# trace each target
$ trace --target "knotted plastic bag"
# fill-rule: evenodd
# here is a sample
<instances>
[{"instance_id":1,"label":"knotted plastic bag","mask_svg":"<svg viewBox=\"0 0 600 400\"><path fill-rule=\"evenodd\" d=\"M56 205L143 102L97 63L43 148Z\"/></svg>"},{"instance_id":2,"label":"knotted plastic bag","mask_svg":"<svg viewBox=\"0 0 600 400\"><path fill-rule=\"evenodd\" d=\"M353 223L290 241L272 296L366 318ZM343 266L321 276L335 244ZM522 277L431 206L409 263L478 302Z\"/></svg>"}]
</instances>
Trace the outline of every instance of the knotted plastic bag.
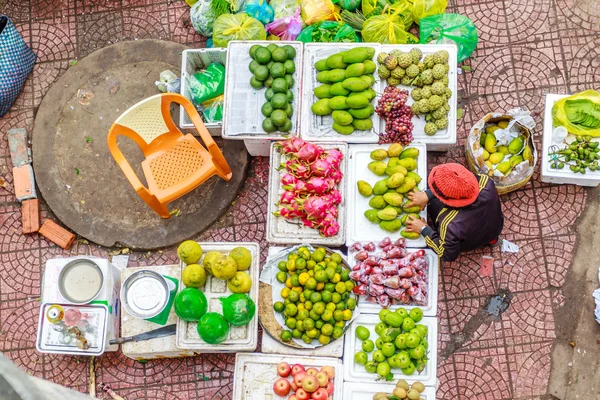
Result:
<instances>
[{"instance_id":1,"label":"knotted plastic bag","mask_svg":"<svg viewBox=\"0 0 600 400\"><path fill-rule=\"evenodd\" d=\"M294 15L296 11L300 6L300 0L271 0L270 4L274 11L274 16L275 20L287 17L290 17Z\"/></svg>"},{"instance_id":2,"label":"knotted plastic bag","mask_svg":"<svg viewBox=\"0 0 600 400\"><path fill-rule=\"evenodd\" d=\"M206 71L197 73L186 80L188 84L193 103L195 104L199 104L223 94L224 93L225 73L225 67L219 63L213 63L207 67Z\"/></svg>"},{"instance_id":3,"label":"knotted plastic bag","mask_svg":"<svg viewBox=\"0 0 600 400\"><path fill-rule=\"evenodd\" d=\"M283 40L296 40L302 29L302 21L300 17L300 8L298 7L295 12L293 16L289 16L282 18L276 20L266 25L266 29L268 33L272 34L277 36Z\"/></svg>"},{"instance_id":4,"label":"knotted plastic bag","mask_svg":"<svg viewBox=\"0 0 600 400\"><path fill-rule=\"evenodd\" d=\"M213 27L213 39L214 47L227 47L228 42L232 40L266 40L266 31L262 23L244 13L239 14L225 14L218 17L215 21Z\"/></svg>"},{"instance_id":5,"label":"knotted plastic bag","mask_svg":"<svg viewBox=\"0 0 600 400\"><path fill-rule=\"evenodd\" d=\"M274 20L274 11L272 7L268 4L266 0L248 0L245 4L243 10L245 13L261 22L266 25Z\"/></svg>"},{"instance_id":6,"label":"knotted plastic bag","mask_svg":"<svg viewBox=\"0 0 600 400\"><path fill-rule=\"evenodd\" d=\"M407 9L407 5L399 5L394 7L389 7L384 14L368 18L363 25L362 35L364 42L374 42L388 44L404 44L408 42L408 37L404 23L400 16L401 12Z\"/></svg>"},{"instance_id":7,"label":"knotted plastic bag","mask_svg":"<svg viewBox=\"0 0 600 400\"><path fill-rule=\"evenodd\" d=\"M215 123L222 122L223 118L224 95L221 95L206 101L202 103L202 114L204 122L209 123Z\"/></svg>"},{"instance_id":8,"label":"knotted plastic bag","mask_svg":"<svg viewBox=\"0 0 600 400\"><path fill-rule=\"evenodd\" d=\"M331 21L339 19L334 5L331 0L301 0L301 12L302 18L307 25L311 25L323 21Z\"/></svg>"},{"instance_id":9,"label":"knotted plastic bag","mask_svg":"<svg viewBox=\"0 0 600 400\"><path fill-rule=\"evenodd\" d=\"M164 93L168 92L173 93L180 93L181 82L180 78L173 72L169 70L165 70L160 73L158 81L155 81L155 85L157 86L158 90Z\"/></svg>"},{"instance_id":10,"label":"knotted plastic bag","mask_svg":"<svg viewBox=\"0 0 600 400\"><path fill-rule=\"evenodd\" d=\"M249 296L245 294L232 294L225 298L220 298L223 309L223 315L230 324L234 326L242 326L246 325L251 321L255 314L256 308L255 304Z\"/></svg>"},{"instance_id":11,"label":"knotted plastic bag","mask_svg":"<svg viewBox=\"0 0 600 400\"><path fill-rule=\"evenodd\" d=\"M420 20L426 17L433 15L441 14L445 13L447 7L448 1L446 0L414 0L413 7L413 15L414 21L418 24L420 24Z\"/></svg>"},{"instance_id":12,"label":"knotted plastic bag","mask_svg":"<svg viewBox=\"0 0 600 400\"><path fill-rule=\"evenodd\" d=\"M206 36L211 36L213 32L213 25L216 18L216 14L211 4L211 0L199 0L191 7L190 12L190 19L193 27L195 31L201 35Z\"/></svg>"},{"instance_id":13,"label":"knotted plastic bag","mask_svg":"<svg viewBox=\"0 0 600 400\"><path fill-rule=\"evenodd\" d=\"M360 40L354 31L354 29L347 24L339 22L329 21L325 21L320 23L304 28L296 40L301 41L306 43L311 42L343 42L347 43L360 42Z\"/></svg>"},{"instance_id":14,"label":"knotted plastic bag","mask_svg":"<svg viewBox=\"0 0 600 400\"><path fill-rule=\"evenodd\" d=\"M463 15L448 13L449 14L434 15L421 19L420 24L420 44L432 43L439 44L448 44L446 43L456 44L458 48L458 62L461 62L470 56L476 48L478 41L477 29L474 23L467 17Z\"/></svg>"}]
</instances>

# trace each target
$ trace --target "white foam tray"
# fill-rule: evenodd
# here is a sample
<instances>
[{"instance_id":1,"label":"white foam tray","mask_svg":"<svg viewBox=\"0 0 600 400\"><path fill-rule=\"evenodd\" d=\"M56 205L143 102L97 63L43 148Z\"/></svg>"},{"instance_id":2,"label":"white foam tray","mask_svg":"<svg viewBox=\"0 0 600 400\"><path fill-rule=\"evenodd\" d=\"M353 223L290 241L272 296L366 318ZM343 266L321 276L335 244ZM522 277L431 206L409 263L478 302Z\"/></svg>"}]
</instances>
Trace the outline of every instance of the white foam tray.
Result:
<instances>
[{"instance_id":1,"label":"white foam tray","mask_svg":"<svg viewBox=\"0 0 600 400\"><path fill-rule=\"evenodd\" d=\"M326 245L334 247L343 245L346 239L346 210L348 202L347 195L348 145L340 142L336 143L331 143L321 142L317 144L326 150L336 148L344 155L340 168L344 176L337 186L343 197L342 201L338 206L338 216L337 220L341 228L336 236L326 237L321 236L318 230L303 226L301 221L297 219L289 221L281 217L276 217L273 213L278 210L276 205L283 190L280 184L280 177L286 173L284 169L278 171L279 166L287 159L275 148L273 142L271 146L269 186L267 220L267 241L271 243L280 244L289 244L306 243Z\"/></svg>"},{"instance_id":2,"label":"white foam tray","mask_svg":"<svg viewBox=\"0 0 600 400\"><path fill-rule=\"evenodd\" d=\"M237 354L236 359L234 377L233 394L232 398L236 400L270 400L285 399L290 396L281 397L274 394L273 389L273 385L279 377L276 370L278 364L284 361L292 365L298 363L302 365L306 368L311 367L320 368L327 365L334 367L336 375L334 378L334 394L329 398L333 400L339 400L343 399L343 381L342 364L339 359L334 358L282 355L270 355L259 353L254 353L250 354Z\"/></svg>"},{"instance_id":3,"label":"white foam tray","mask_svg":"<svg viewBox=\"0 0 600 400\"><path fill-rule=\"evenodd\" d=\"M357 326L361 325L367 328L371 333L370 340L374 341L378 337L375 331L375 327L380 321L379 316L375 314L361 314L353 322L345 336L345 341L343 362L344 366L344 381L359 382L374 382L377 378L377 374L368 373L363 366L354 362L354 356L358 351L362 351L361 345L362 341L357 338L355 332ZM421 382L426 386L435 387L437 379L437 318L431 317L425 317L417 324L422 324L428 326L428 332L427 339L429 347L428 354L429 359L425 368L421 374L415 371L413 375L408 376L403 374L400 369L392 369L394 381L404 379L413 381L417 380ZM372 353L369 353L369 359L372 359Z\"/></svg>"},{"instance_id":4,"label":"white foam tray","mask_svg":"<svg viewBox=\"0 0 600 400\"><path fill-rule=\"evenodd\" d=\"M288 44L296 48L296 56L295 60L296 70L292 75L295 82L292 91L294 93L292 123L292 132L299 132L300 128L302 75L303 57L303 43L296 41L232 41L228 44L227 55L227 65L231 67L226 69L225 94L223 128L222 136L227 139L241 140L246 139L265 139L278 140L290 134L281 132L267 133L261 128L264 117L261 112L262 105L266 102L265 95L266 88L256 90L250 86L250 79L252 75L248 68L251 61L248 50L254 45L264 45L274 44L281 46Z\"/></svg>"},{"instance_id":5,"label":"white foam tray","mask_svg":"<svg viewBox=\"0 0 600 400\"><path fill-rule=\"evenodd\" d=\"M348 181L347 186L348 224L346 242L347 247L356 242L378 242L389 236L393 241L400 237L400 231L393 233L388 232L382 229L376 224L372 223L365 218L364 212L371 208L368 204L370 199L358 194L357 184L358 180L364 180L373 186L378 181L387 176L377 176L368 169L368 165L372 160L369 155L373 150L381 148L387 149L389 145L369 144L371 145L349 145ZM419 149L419 155L417 159L417 172L422 179L418 186L423 192L427 187L427 145L420 143L411 143L408 148L413 147ZM422 236L415 240L407 239L407 247L416 247L420 248L427 247ZM427 216L426 209L419 214L424 218Z\"/></svg>"},{"instance_id":6,"label":"white foam tray","mask_svg":"<svg viewBox=\"0 0 600 400\"><path fill-rule=\"evenodd\" d=\"M550 168L548 151L552 144L552 136L554 128L552 118L552 109L555 102L570 95L548 94L546 96L544 122L542 150L541 182L560 184L573 184L581 186L594 187L600 185L600 171L591 171L588 169L584 175L579 173L573 173L567 166L561 170ZM575 135L569 134L565 141L569 143L575 140ZM600 138L594 138L593 141L600 141ZM563 144L558 147L564 147Z\"/></svg>"},{"instance_id":7,"label":"white foam tray","mask_svg":"<svg viewBox=\"0 0 600 400\"><path fill-rule=\"evenodd\" d=\"M319 100L314 95L313 90L322 84L315 79L318 73L314 67L315 62L328 57L341 51L348 50L358 47L371 47L375 49L374 62L381 45L372 43L307 43L305 46L303 88L302 91L302 118L301 135L305 140L316 141L341 141L351 143L378 143L378 136L375 131L379 125L379 117L375 112L372 117L374 128L369 131L356 131L349 135L343 135L338 133L332 128L333 120L332 115L322 116L318 116L312 113L311 108L312 104ZM374 74L376 81L372 88L378 92L378 77L376 73ZM375 98L372 102L374 108L377 100Z\"/></svg>"},{"instance_id":8,"label":"white foam tray","mask_svg":"<svg viewBox=\"0 0 600 400\"><path fill-rule=\"evenodd\" d=\"M427 306L420 306L400 304L389 306L388 309L394 311L399 308L404 308L409 311L414 308L421 308L423 312L424 316L437 317L438 290L439 286L439 258L436 253L429 249L424 249L429 264L428 277L428 285ZM358 310L362 314L378 314L383 308L377 303L371 303L366 301L367 295L359 296ZM358 264L354 257L354 253L351 252L348 257L350 267ZM411 253L419 249L409 249L408 252Z\"/></svg>"},{"instance_id":9,"label":"white foam tray","mask_svg":"<svg viewBox=\"0 0 600 400\"><path fill-rule=\"evenodd\" d=\"M230 333L228 338L220 344L208 344L201 339L197 331L197 322L188 322L177 318L176 346L181 349L196 350L206 353L225 353L245 351L254 351L258 343L258 308L260 248L258 243L246 242L230 242L226 243L204 242L199 242L203 250L203 257L199 263L203 261L204 255L210 251L219 251L226 256L233 248L241 246L247 248L252 254L252 263L249 269L245 272L249 273L252 280L252 287L248 294L257 306L255 317L246 326L238 327L230 326ZM200 289L206 296L208 303L208 312L215 312L222 313L222 305L219 298L228 296L233 293L227 288L227 282L207 274L207 280L204 286ZM180 278L179 291L185 288ZM185 268L185 264L180 263L180 269Z\"/></svg>"},{"instance_id":10,"label":"white foam tray","mask_svg":"<svg viewBox=\"0 0 600 400\"><path fill-rule=\"evenodd\" d=\"M449 58L448 63L450 68L448 74L448 86L452 92L452 96L449 101L450 107L450 111L448 117L448 126L446 129L439 131L433 136L429 136L424 133L425 119L422 117L414 116L411 120L414 126L413 131L414 143L426 143L428 151L444 151L448 150L449 146L457 143L457 119L456 115L457 111L457 48L454 44L432 45L381 45L381 52L390 52L395 49L407 52L416 47L422 50L424 56L435 53L436 51L445 50L449 52ZM379 92L383 95L384 89L388 86L386 80L380 80ZM385 131L385 121L381 118L379 128L380 133ZM396 87L410 91L411 87L399 85ZM408 104L412 105L415 101L409 96Z\"/></svg>"},{"instance_id":11,"label":"white foam tray","mask_svg":"<svg viewBox=\"0 0 600 400\"><path fill-rule=\"evenodd\" d=\"M360 383L344 382L344 400L371 400L374 394L380 392L384 392L390 395L395 388L395 384L385 383ZM426 387L423 393L421 393L421 397L425 400L436 400L436 390L432 387ZM406 381L410 384L414 381Z\"/></svg>"}]
</instances>

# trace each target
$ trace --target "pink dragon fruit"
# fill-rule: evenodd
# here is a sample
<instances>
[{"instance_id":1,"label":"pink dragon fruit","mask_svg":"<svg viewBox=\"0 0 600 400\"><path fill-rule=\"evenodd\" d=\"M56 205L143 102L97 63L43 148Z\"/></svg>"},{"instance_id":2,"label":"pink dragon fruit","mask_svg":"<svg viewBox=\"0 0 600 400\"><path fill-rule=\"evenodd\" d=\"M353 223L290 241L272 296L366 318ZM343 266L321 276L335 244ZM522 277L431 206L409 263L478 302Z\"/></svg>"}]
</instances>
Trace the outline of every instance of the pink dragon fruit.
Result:
<instances>
[{"instance_id":1,"label":"pink dragon fruit","mask_svg":"<svg viewBox=\"0 0 600 400\"><path fill-rule=\"evenodd\" d=\"M334 169L330 162L326 160L321 158L314 161L311 165L311 171L313 175L321 177L325 177L330 175Z\"/></svg>"},{"instance_id":2,"label":"pink dragon fruit","mask_svg":"<svg viewBox=\"0 0 600 400\"><path fill-rule=\"evenodd\" d=\"M340 161L336 156L329 153L329 151L326 151L321 157L321 159L326 161L334 168L338 169L340 165Z\"/></svg>"},{"instance_id":3,"label":"pink dragon fruit","mask_svg":"<svg viewBox=\"0 0 600 400\"><path fill-rule=\"evenodd\" d=\"M279 211L274 212L274 215L279 216L280 216L287 219L291 219L295 218L295 214L294 216L293 213L290 209L284 207L278 210Z\"/></svg>"},{"instance_id":4,"label":"pink dragon fruit","mask_svg":"<svg viewBox=\"0 0 600 400\"><path fill-rule=\"evenodd\" d=\"M287 191L292 191L296 193L297 194L303 194L307 192L307 187L305 182L301 180L299 180L292 186L284 186L283 188Z\"/></svg>"},{"instance_id":5,"label":"pink dragon fruit","mask_svg":"<svg viewBox=\"0 0 600 400\"><path fill-rule=\"evenodd\" d=\"M335 205L337 205L341 203L342 201L342 194L336 189L334 189L330 191L329 195L331 202Z\"/></svg>"},{"instance_id":6,"label":"pink dragon fruit","mask_svg":"<svg viewBox=\"0 0 600 400\"><path fill-rule=\"evenodd\" d=\"M313 220L306 218L302 218L303 225L310 228L316 228L318 227L318 223L317 223Z\"/></svg>"},{"instance_id":7,"label":"pink dragon fruit","mask_svg":"<svg viewBox=\"0 0 600 400\"><path fill-rule=\"evenodd\" d=\"M291 202L295 199L296 195L294 192L290 191L286 191L281 194L279 202L281 204L291 204Z\"/></svg>"},{"instance_id":8,"label":"pink dragon fruit","mask_svg":"<svg viewBox=\"0 0 600 400\"><path fill-rule=\"evenodd\" d=\"M336 206L332 204L331 203L326 211L327 214L332 216L333 218L337 220L338 214L338 210Z\"/></svg>"},{"instance_id":9,"label":"pink dragon fruit","mask_svg":"<svg viewBox=\"0 0 600 400\"><path fill-rule=\"evenodd\" d=\"M275 145L283 154L294 153L300 150L304 146L306 142L300 138L296 137L291 137L283 141L276 143Z\"/></svg>"},{"instance_id":10,"label":"pink dragon fruit","mask_svg":"<svg viewBox=\"0 0 600 400\"><path fill-rule=\"evenodd\" d=\"M321 220L325 218L327 214L327 210L329 207L329 203L325 201L322 197L314 196L309 196L304 202L302 206L308 217L315 220Z\"/></svg>"},{"instance_id":11,"label":"pink dragon fruit","mask_svg":"<svg viewBox=\"0 0 600 400\"><path fill-rule=\"evenodd\" d=\"M313 162L325 152L322 147L311 143L305 142L304 144L297 152L293 153L294 156L301 160L308 162Z\"/></svg>"},{"instance_id":12,"label":"pink dragon fruit","mask_svg":"<svg viewBox=\"0 0 600 400\"><path fill-rule=\"evenodd\" d=\"M344 156L343 155L338 149L329 149L331 150L327 150L326 155L329 156L330 156L337 160L338 164L342 161Z\"/></svg>"},{"instance_id":13,"label":"pink dragon fruit","mask_svg":"<svg viewBox=\"0 0 600 400\"><path fill-rule=\"evenodd\" d=\"M285 164L285 169L291 174L300 179L308 179L311 174L309 167L303 163L296 160L288 160Z\"/></svg>"},{"instance_id":14,"label":"pink dragon fruit","mask_svg":"<svg viewBox=\"0 0 600 400\"><path fill-rule=\"evenodd\" d=\"M342 172L338 169L333 169L328 175L329 178L333 179L333 180L337 185L342 180L343 176Z\"/></svg>"},{"instance_id":15,"label":"pink dragon fruit","mask_svg":"<svg viewBox=\"0 0 600 400\"><path fill-rule=\"evenodd\" d=\"M297 183L299 179L296 177L288 173L285 173L281 178L281 183L284 188L287 186L292 187Z\"/></svg>"},{"instance_id":16,"label":"pink dragon fruit","mask_svg":"<svg viewBox=\"0 0 600 400\"><path fill-rule=\"evenodd\" d=\"M307 190L311 193L322 195L324 195L330 190L328 186L326 181L322 178L318 177L312 177L314 178L310 178L306 184Z\"/></svg>"},{"instance_id":17,"label":"pink dragon fruit","mask_svg":"<svg viewBox=\"0 0 600 400\"><path fill-rule=\"evenodd\" d=\"M339 232L340 228L339 224L336 221L331 224L324 227L320 231L322 235L326 237L330 237L334 236Z\"/></svg>"}]
</instances>

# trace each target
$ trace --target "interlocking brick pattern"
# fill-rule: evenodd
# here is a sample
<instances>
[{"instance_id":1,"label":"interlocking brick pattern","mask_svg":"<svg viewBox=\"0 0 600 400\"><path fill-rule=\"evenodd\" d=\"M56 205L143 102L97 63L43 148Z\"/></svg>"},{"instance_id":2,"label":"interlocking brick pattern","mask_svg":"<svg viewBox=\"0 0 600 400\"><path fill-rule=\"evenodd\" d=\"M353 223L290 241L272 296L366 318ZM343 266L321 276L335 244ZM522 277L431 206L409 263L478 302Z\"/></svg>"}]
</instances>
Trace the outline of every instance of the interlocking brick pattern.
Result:
<instances>
[{"instance_id":1,"label":"interlocking brick pattern","mask_svg":"<svg viewBox=\"0 0 600 400\"><path fill-rule=\"evenodd\" d=\"M540 183L538 170L530 184L502 198L506 220L504 236L522 247L518 255L501 254L497 248L474 251L460 257L456 262L443 264L440 278L439 399L452 400L540 399L547 392L551 349L556 337L553 311L564 303L562 291L575 246L575 221L586 203L586 190L573 186L556 186ZM31 128L35 111L47 90L69 66L70 62L117 41L150 38L170 40L201 48L206 40L194 32L189 19L189 7L181 0L5 0L0 11L9 15L39 59L13 109L0 121L0 176L8 183L0 192L0 351L31 374L86 392L89 378L88 358L38 354L34 344L39 307L40 279L44 263L48 258L87 254L107 257L110 250L76 242L67 252L37 235L21 235L20 208L14 196L6 130L16 127ZM430 167L447 161L465 163L463 143L471 125L487 112L521 105L533 111L538 126L536 143L539 151L545 93L568 93L589 88L600 88L600 0L504 0L498 1L450 0L448 11L468 15L479 28L480 42L473 58L464 62L472 68L459 77L459 101L465 115L458 123L459 144L446 153L429 155ZM112 386L120 395L133 399L231 399L235 355L204 355L191 358L153 361L143 364L129 359L118 353L106 354L97 360L96 379ZM239 197L219 222L195 239L206 241L258 241L261 246L263 262L266 255L265 224L267 206L268 160L257 158L252 161L249 177ZM501 289L508 289L514 294L510 308L498 319L491 319L481 312L489 297ZM129 265L133 266L171 263L176 260L175 248L147 253L133 253ZM494 257L494 273L488 277L479 275L481 256ZM41 218L52 218L51 212L41 203Z\"/></svg>"}]
</instances>

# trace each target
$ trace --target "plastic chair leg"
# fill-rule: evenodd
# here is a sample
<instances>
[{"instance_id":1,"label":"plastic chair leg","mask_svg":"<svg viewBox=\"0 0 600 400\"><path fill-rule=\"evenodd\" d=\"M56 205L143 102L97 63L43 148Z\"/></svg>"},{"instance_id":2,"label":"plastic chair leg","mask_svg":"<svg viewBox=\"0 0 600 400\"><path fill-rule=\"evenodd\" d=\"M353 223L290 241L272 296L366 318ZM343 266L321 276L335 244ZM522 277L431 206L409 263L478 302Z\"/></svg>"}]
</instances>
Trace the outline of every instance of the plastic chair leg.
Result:
<instances>
[{"instance_id":1,"label":"plastic chair leg","mask_svg":"<svg viewBox=\"0 0 600 400\"><path fill-rule=\"evenodd\" d=\"M161 217L165 219L170 218L171 216L165 204L160 203L155 196L150 195L146 193L142 193L138 192L138 194L146 203L149 206Z\"/></svg>"},{"instance_id":2,"label":"plastic chair leg","mask_svg":"<svg viewBox=\"0 0 600 400\"><path fill-rule=\"evenodd\" d=\"M218 176L222 178L223 180L228 181L232 178L232 173L231 169L228 164L223 155L219 152L218 154L213 154L212 156L213 160L213 164Z\"/></svg>"}]
</instances>

